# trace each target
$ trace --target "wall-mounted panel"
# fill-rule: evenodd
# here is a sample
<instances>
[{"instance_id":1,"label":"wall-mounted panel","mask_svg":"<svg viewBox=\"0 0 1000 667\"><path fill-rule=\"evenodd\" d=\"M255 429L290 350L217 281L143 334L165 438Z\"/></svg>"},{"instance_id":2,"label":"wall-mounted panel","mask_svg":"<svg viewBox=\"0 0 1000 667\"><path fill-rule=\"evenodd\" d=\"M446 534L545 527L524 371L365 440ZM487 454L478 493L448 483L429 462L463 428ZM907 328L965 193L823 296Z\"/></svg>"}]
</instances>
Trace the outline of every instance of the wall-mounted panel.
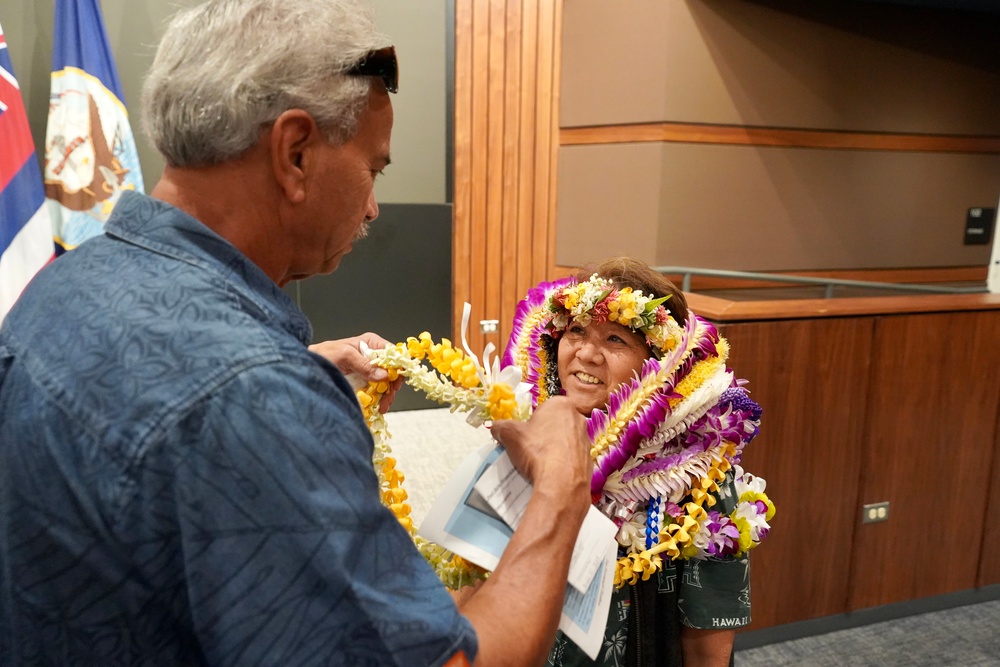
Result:
<instances>
[{"instance_id":1,"label":"wall-mounted panel","mask_svg":"<svg viewBox=\"0 0 1000 667\"><path fill-rule=\"evenodd\" d=\"M446 162L451 157L448 153L447 120L448 74L447 41L454 38L446 21L446 2L412 2L405 0L368 0L374 9L378 28L396 46L400 69L400 92L392 97L394 116L391 151L393 163L377 184L376 195L385 202L442 203L449 201L451 193L446 192Z\"/></svg>"}]
</instances>

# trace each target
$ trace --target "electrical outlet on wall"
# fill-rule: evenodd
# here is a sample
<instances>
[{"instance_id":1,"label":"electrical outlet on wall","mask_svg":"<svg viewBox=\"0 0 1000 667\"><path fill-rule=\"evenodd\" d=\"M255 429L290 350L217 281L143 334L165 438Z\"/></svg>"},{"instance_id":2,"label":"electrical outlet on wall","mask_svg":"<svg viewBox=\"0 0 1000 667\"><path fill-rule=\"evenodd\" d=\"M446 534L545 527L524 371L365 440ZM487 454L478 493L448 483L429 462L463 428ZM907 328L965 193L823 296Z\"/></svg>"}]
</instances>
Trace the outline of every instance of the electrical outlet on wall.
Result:
<instances>
[{"instance_id":1,"label":"electrical outlet on wall","mask_svg":"<svg viewBox=\"0 0 1000 667\"><path fill-rule=\"evenodd\" d=\"M871 523L885 521L889 519L889 501L863 505L862 523Z\"/></svg>"}]
</instances>

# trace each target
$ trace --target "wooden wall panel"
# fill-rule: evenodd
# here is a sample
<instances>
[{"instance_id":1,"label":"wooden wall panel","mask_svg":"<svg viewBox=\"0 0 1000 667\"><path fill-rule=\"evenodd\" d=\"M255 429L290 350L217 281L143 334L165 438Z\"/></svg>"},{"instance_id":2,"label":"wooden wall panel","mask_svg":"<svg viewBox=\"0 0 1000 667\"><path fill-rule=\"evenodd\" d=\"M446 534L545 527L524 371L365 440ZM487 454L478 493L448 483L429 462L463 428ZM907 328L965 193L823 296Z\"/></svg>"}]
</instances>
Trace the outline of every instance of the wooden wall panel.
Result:
<instances>
[{"instance_id":1,"label":"wooden wall panel","mask_svg":"<svg viewBox=\"0 0 1000 667\"><path fill-rule=\"evenodd\" d=\"M1000 395L1000 312L983 312L881 317L876 323L865 451L862 504L890 501L889 520L860 526L851 556L854 569L850 594L850 609L858 609L975 588L977 580Z\"/></svg>"},{"instance_id":2,"label":"wooden wall panel","mask_svg":"<svg viewBox=\"0 0 1000 667\"><path fill-rule=\"evenodd\" d=\"M459 2L455 4L455 65L454 88L454 130L452 262L452 335L461 322L461 303L456 307L456 293L460 293L465 301L471 298L472 226L472 152L473 100L471 74L473 70L472 52L473 34L473 17L471 3Z\"/></svg>"},{"instance_id":3,"label":"wooden wall panel","mask_svg":"<svg viewBox=\"0 0 1000 667\"><path fill-rule=\"evenodd\" d=\"M993 462L988 494L979 570L977 580L978 587L1000 584L1000 523L997 519L1000 514L1000 414L998 417L993 452Z\"/></svg>"},{"instance_id":4,"label":"wooden wall panel","mask_svg":"<svg viewBox=\"0 0 1000 667\"><path fill-rule=\"evenodd\" d=\"M542 118L543 134L538 148L544 152L540 157L540 161L548 171L544 192L547 206L541 219L545 220L547 256L543 266L540 262L537 267L539 275L549 279L553 278L552 273L555 262L559 146L558 139L561 99L561 63L562 45L563 5L561 1L554 0L547 5L548 11L546 15L548 30L552 36L551 48L545 51L546 57L542 59L540 72L547 73L549 78L539 75L545 84L544 89L551 91L551 95L545 97L545 108L547 116Z\"/></svg>"},{"instance_id":5,"label":"wooden wall panel","mask_svg":"<svg viewBox=\"0 0 1000 667\"><path fill-rule=\"evenodd\" d=\"M743 460L746 469L767 479L767 491L777 508L768 540L751 554L753 630L765 627L846 612L851 563L848 559L858 519L856 511L862 456L863 427L873 323L869 317L825 320L728 324L719 328L733 346L729 364L738 376L749 379L752 396L763 408L761 434L748 446Z\"/></svg>"},{"instance_id":6,"label":"wooden wall panel","mask_svg":"<svg viewBox=\"0 0 1000 667\"><path fill-rule=\"evenodd\" d=\"M532 220L534 213L534 196L537 161L535 156L536 134L536 101L534 96L525 93L520 95L517 198L517 220ZM539 33L539 18L536 3L530 2L521 11L521 91L529 91L536 83L536 66L538 59L538 39L533 37ZM534 267L535 225L517 224L516 277L515 293L524 285L530 285L532 279L537 273Z\"/></svg>"},{"instance_id":7,"label":"wooden wall panel","mask_svg":"<svg viewBox=\"0 0 1000 667\"><path fill-rule=\"evenodd\" d=\"M486 260L487 254L486 241L488 233L488 179L491 162L488 150L488 124L491 119L489 111L489 86L490 82L489 61L489 0L470 0L473 14L472 71L478 75L470 77L472 82L472 175L472 212L470 265L466 269L470 275L468 300L475 304L486 304ZM453 280L459 280L458 272L453 270ZM455 149L457 155L459 148L457 142ZM456 172L455 177L457 183L459 176Z\"/></svg>"},{"instance_id":8,"label":"wooden wall panel","mask_svg":"<svg viewBox=\"0 0 1000 667\"><path fill-rule=\"evenodd\" d=\"M834 149L845 150L880 150L910 152L953 152L993 154L1000 153L1000 138L995 137L888 133L874 133L767 128L700 124L666 123L612 125L560 129L560 144L564 146L627 143L677 142L686 143Z\"/></svg>"},{"instance_id":9,"label":"wooden wall panel","mask_svg":"<svg viewBox=\"0 0 1000 667\"><path fill-rule=\"evenodd\" d=\"M502 177L503 207L500 250L500 265L504 267L497 282L497 299L500 303L499 318L500 322L511 322L514 312L514 302L502 297L517 291L518 215L520 201L519 184L521 125L521 92L522 8L522 2L508 2L506 7L505 24L506 33L504 99L503 152L510 159L505 159Z\"/></svg>"},{"instance_id":10,"label":"wooden wall panel","mask_svg":"<svg viewBox=\"0 0 1000 667\"><path fill-rule=\"evenodd\" d=\"M508 163L515 157L507 152L504 137L507 120L507 99L518 96L518 88L508 89L506 75L507 52L516 49L507 39L506 8L508 2L491 0L487 2L480 1L480 5L488 5L489 12L488 45L488 98L486 132L487 136L487 148L484 155L487 162L486 173L487 177L486 190L487 207L485 220L486 240L484 263L485 298L482 303L496 313L495 317L502 320L499 310L501 285L505 268L501 260L504 255L502 228L504 221L504 205L509 197L504 188L504 174ZM475 345L472 350L476 350L481 346Z\"/></svg>"},{"instance_id":11,"label":"wooden wall panel","mask_svg":"<svg viewBox=\"0 0 1000 667\"><path fill-rule=\"evenodd\" d=\"M474 0L456 3L455 142L455 187L452 313L457 340L464 301L474 306L467 341L477 354L489 341L502 348L508 338L515 304L534 284L548 277L554 264L555 166L558 137L557 127L559 47L562 2L549 0ZM478 328L480 319L499 319L501 328L497 334L483 335Z\"/></svg>"}]
</instances>

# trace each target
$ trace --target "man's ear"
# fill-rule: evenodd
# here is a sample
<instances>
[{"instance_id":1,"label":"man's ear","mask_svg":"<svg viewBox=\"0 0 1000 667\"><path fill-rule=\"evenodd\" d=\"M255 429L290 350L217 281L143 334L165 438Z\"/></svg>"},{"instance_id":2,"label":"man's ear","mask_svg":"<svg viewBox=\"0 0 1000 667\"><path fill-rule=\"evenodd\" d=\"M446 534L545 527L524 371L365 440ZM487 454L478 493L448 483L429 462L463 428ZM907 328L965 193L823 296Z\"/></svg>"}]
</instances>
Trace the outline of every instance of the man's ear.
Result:
<instances>
[{"instance_id":1,"label":"man's ear","mask_svg":"<svg viewBox=\"0 0 1000 667\"><path fill-rule=\"evenodd\" d=\"M294 203L301 203L306 197L306 178L307 168L313 166L309 163L310 151L323 137L315 121L309 113L300 109L291 109L282 113L274 122L271 129L270 142L272 170L277 183L289 200Z\"/></svg>"}]
</instances>

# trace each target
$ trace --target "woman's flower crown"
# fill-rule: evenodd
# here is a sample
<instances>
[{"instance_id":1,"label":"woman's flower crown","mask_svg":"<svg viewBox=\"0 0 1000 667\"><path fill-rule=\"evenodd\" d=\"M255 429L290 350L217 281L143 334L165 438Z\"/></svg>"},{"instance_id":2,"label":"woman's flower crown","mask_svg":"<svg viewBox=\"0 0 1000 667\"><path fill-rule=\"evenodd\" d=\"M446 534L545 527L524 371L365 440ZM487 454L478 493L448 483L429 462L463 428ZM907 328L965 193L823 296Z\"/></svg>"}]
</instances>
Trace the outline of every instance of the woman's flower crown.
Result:
<instances>
[{"instance_id":1,"label":"woman's flower crown","mask_svg":"<svg viewBox=\"0 0 1000 667\"><path fill-rule=\"evenodd\" d=\"M620 324L645 335L647 344L655 356L660 357L679 344L683 331L663 305L670 297L653 298L629 287L617 288L613 282L594 273L587 281L571 283L551 294L547 307L552 314L547 326L554 338L558 338L572 320L586 327L593 322L610 322Z\"/></svg>"}]
</instances>

